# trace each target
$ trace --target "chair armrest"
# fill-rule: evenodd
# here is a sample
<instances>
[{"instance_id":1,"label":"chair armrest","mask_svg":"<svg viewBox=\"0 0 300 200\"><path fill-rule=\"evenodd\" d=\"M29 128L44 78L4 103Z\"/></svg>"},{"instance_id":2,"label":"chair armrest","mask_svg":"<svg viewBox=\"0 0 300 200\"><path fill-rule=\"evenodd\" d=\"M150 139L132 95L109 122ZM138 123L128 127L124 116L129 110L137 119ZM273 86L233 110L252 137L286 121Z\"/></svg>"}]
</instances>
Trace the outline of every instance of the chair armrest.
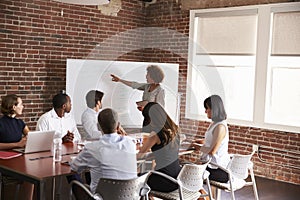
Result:
<instances>
[{"instance_id":1,"label":"chair armrest","mask_svg":"<svg viewBox=\"0 0 300 200\"><path fill-rule=\"evenodd\" d=\"M178 182L179 181L174 178L168 175L157 171L152 170L148 173L155 174L156 174L165 178L179 185L181 184Z\"/></svg>"},{"instance_id":2,"label":"chair armrest","mask_svg":"<svg viewBox=\"0 0 300 200\"><path fill-rule=\"evenodd\" d=\"M203 174L203 178L202 176L203 180L207 180L209 178L210 172L206 170L205 171Z\"/></svg>"},{"instance_id":3,"label":"chair armrest","mask_svg":"<svg viewBox=\"0 0 300 200\"><path fill-rule=\"evenodd\" d=\"M76 185L82 189L88 196L93 198L97 200L100 198L97 199L96 195L95 195L90 191L89 187L86 187L86 185L76 180L72 180L74 181L71 181L70 186L70 191L71 197L73 192L73 188L74 186L72 185Z\"/></svg>"},{"instance_id":4,"label":"chair armrest","mask_svg":"<svg viewBox=\"0 0 300 200\"><path fill-rule=\"evenodd\" d=\"M85 183L83 185L88 189L90 190L90 185L89 185Z\"/></svg>"},{"instance_id":5,"label":"chair armrest","mask_svg":"<svg viewBox=\"0 0 300 200\"><path fill-rule=\"evenodd\" d=\"M230 174L230 171L227 169L215 163L211 162L208 164L210 164L221 169L222 170L227 173Z\"/></svg>"},{"instance_id":6,"label":"chair armrest","mask_svg":"<svg viewBox=\"0 0 300 200\"><path fill-rule=\"evenodd\" d=\"M148 195L151 189L146 183L143 187L142 185L142 189L141 187L139 195L143 197L145 196L149 196Z\"/></svg>"},{"instance_id":7,"label":"chair armrest","mask_svg":"<svg viewBox=\"0 0 300 200\"><path fill-rule=\"evenodd\" d=\"M94 200L95 199L96 200L103 200L102 196L100 194L96 193L93 195Z\"/></svg>"},{"instance_id":8,"label":"chair armrest","mask_svg":"<svg viewBox=\"0 0 300 200\"><path fill-rule=\"evenodd\" d=\"M247 165L248 169L252 169L253 167L253 163L254 162L250 161L248 163L248 167Z\"/></svg>"}]
</instances>

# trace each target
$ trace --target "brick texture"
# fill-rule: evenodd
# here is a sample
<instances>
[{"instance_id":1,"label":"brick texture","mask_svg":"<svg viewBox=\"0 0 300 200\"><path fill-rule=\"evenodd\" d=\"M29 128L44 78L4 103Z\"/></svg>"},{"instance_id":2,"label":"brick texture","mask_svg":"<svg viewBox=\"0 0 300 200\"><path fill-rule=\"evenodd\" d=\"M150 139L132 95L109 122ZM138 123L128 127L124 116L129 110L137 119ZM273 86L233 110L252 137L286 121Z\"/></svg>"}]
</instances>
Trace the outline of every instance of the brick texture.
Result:
<instances>
[{"instance_id":1,"label":"brick texture","mask_svg":"<svg viewBox=\"0 0 300 200\"><path fill-rule=\"evenodd\" d=\"M61 90L65 90L66 80L66 58L81 59L95 59L137 61L180 63L179 92L183 93L180 124L182 131L187 134L189 140L198 137L203 137L209 122L196 121L184 118L185 114L185 99L188 58L189 9L234 6L239 6L242 1L189 1L163 0L145 7L139 0L122 0L122 6L116 16L105 15L95 6L83 6L62 4L54 1L42 0L1 0L0 7L0 96L12 93L18 94L22 97L25 107L24 114L20 117L29 125L30 129L35 129L36 122L39 116L50 109L52 96ZM230 125L230 153L250 153L252 149L252 144L261 145L260 153L253 158L255 165L255 173L260 176L292 183L300 184L300 166L299 159L300 137L299 133L293 133ZM247 2L251 4L256 4L273 2L288 2L283 0L274 1L257 0ZM191 161L196 161L199 157L198 153L182 157Z\"/></svg>"}]
</instances>

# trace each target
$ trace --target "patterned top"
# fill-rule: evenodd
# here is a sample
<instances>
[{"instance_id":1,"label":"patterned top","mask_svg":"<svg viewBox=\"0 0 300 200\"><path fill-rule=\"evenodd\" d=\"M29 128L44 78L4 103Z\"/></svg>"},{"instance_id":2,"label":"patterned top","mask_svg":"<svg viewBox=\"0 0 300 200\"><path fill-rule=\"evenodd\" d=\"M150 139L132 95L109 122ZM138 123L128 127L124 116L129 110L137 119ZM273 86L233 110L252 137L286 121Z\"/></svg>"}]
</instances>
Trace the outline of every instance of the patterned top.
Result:
<instances>
[{"instance_id":1,"label":"patterned top","mask_svg":"<svg viewBox=\"0 0 300 200\"><path fill-rule=\"evenodd\" d=\"M165 105L165 92L163 88L159 85L152 91L151 92L149 91L151 84L144 83L132 82L131 88L132 87L133 89L144 90L142 100L145 101L152 102L156 102L160 104L163 108Z\"/></svg>"}]
</instances>

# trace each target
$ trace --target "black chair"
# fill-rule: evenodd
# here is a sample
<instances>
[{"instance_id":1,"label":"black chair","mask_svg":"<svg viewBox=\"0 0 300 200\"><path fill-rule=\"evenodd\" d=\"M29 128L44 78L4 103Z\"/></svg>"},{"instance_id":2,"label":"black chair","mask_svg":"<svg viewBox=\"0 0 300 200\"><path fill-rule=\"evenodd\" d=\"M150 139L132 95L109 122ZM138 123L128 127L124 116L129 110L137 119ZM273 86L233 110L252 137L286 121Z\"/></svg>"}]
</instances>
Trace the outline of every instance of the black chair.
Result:
<instances>
[{"instance_id":1,"label":"black chair","mask_svg":"<svg viewBox=\"0 0 300 200\"><path fill-rule=\"evenodd\" d=\"M76 180L72 180L70 184L71 185L70 196L76 199L77 200L94 200L96 199L92 193L91 192L88 186Z\"/></svg>"}]
</instances>

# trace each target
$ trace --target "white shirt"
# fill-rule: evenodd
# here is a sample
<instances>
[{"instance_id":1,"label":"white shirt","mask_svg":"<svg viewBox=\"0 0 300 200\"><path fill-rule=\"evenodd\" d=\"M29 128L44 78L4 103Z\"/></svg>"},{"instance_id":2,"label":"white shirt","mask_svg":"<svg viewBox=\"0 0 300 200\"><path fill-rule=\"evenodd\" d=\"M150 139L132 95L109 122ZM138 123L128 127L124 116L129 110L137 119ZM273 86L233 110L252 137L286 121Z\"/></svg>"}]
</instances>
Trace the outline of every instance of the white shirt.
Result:
<instances>
[{"instance_id":1,"label":"white shirt","mask_svg":"<svg viewBox=\"0 0 300 200\"><path fill-rule=\"evenodd\" d=\"M213 132L217 125L221 124L225 126L226 130L226 134L223 140L222 141L220 146L216 153L212 156L212 158L211 162L215 163L225 168L226 168L230 160L230 157L228 153L229 133L227 124L225 120L221 121L214 124L211 124L208 128L205 134L205 141L204 146L207 147L211 147L211 146L213 142ZM202 156L201 160L208 160L206 159L210 156L209 155L204 153ZM209 165L210 168L216 168L210 165Z\"/></svg>"},{"instance_id":2,"label":"white shirt","mask_svg":"<svg viewBox=\"0 0 300 200\"><path fill-rule=\"evenodd\" d=\"M82 113L81 117L81 121L83 126L84 132L85 130L85 135L82 135L82 137L88 139L95 138L99 138L102 134L98 127L98 120L97 120L99 112L96 112L94 109L88 108Z\"/></svg>"},{"instance_id":3,"label":"white shirt","mask_svg":"<svg viewBox=\"0 0 300 200\"><path fill-rule=\"evenodd\" d=\"M76 125L76 123L74 119L71 114L67 113L65 113L63 117L59 117L53 108L49 111L43 114L39 119L37 123L36 130L41 131L51 130L55 130L57 133L54 134L59 134L61 138L65 136L69 130L71 132L74 134L74 140L76 141L80 141L81 137Z\"/></svg>"},{"instance_id":4,"label":"white shirt","mask_svg":"<svg viewBox=\"0 0 300 200\"><path fill-rule=\"evenodd\" d=\"M103 134L98 141L86 144L82 151L78 155L71 163L71 169L80 173L85 169L90 168L91 178L91 182L90 187L92 192L95 193L99 179L102 178L120 179L123 180L137 178L136 146L131 137L118 135L116 132L111 134Z\"/></svg>"}]
</instances>

